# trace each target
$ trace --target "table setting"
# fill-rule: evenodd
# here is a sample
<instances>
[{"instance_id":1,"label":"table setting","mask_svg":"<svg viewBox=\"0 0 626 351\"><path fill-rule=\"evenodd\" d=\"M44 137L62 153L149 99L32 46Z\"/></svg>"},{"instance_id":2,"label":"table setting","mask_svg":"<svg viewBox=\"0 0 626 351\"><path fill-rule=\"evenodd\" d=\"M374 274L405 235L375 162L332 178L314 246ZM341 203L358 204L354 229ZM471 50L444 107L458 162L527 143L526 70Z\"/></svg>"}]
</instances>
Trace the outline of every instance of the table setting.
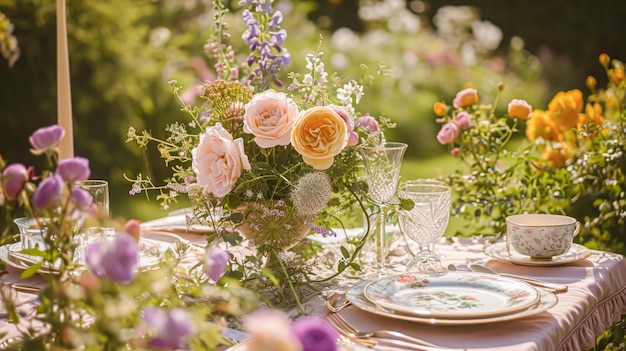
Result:
<instances>
[{"instance_id":1,"label":"table setting","mask_svg":"<svg viewBox=\"0 0 626 351\"><path fill-rule=\"evenodd\" d=\"M0 245L0 347L10 350L48 349L73 350L233 350L334 351L338 350L495 351L584 350L594 348L597 338L626 315L626 260L622 254L598 250L604 219L621 215L600 205L594 218L571 211L568 204L584 192L589 157L567 161L566 147L606 147L618 129L603 124L592 105L583 111L582 95L573 91L558 93L545 111L532 108L525 100L511 99L503 112L496 107L505 85L499 84L493 101L481 99L473 86L461 89L450 104L437 100L432 109L442 129L433 137L459 161L460 168L433 178L407 173L405 155L411 144L390 140L388 131L397 125L384 115L376 117L356 109L372 76L344 81L327 73L322 50L306 55L303 73L288 72L291 83L284 87L282 70L292 59L284 46L283 13L272 1L240 1L244 31L236 36L247 52L244 66L227 40L233 38L225 21L233 19L222 2L213 2L215 27L205 48L216 68L216 79L201 83L191 103L179 82L170 81L173 97L181 102L181 120L166 126L164 134L129 127L126 142L143 149L155 146L168 171L165 179L157 180L147 173L124 175L130 194L157 200L166 215L144 221L112 215L108 180L98 178L86 157L74 156L67 54L59 51L59 123L36 129L28 139L32 154L45 159L42 169L0 159L2 204L10 226ZM508 143L524 130L527 136L516 149ZM58 50L67 50L61 22ZM58 1L59 22L64 20L65 1ZM589 103L608 98L599 93Z\"/></svg>"}]
</instances>

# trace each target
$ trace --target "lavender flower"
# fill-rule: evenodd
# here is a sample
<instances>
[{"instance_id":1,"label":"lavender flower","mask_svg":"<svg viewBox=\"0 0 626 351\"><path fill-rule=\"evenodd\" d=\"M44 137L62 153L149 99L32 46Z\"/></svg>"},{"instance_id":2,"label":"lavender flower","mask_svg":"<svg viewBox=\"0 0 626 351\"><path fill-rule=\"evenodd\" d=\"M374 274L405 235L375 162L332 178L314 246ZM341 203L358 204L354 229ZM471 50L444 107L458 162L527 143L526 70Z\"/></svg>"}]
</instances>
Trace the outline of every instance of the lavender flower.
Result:
<instances>
[{"instance_id":1,"label":"lavender flower","mask_svg":"<svg viewBox=\"0 0 626 351\"><path fill-rule=\"evenodd\" d=\"M45 209L50 207L60 200L62 194L63 188L64 183L60 176L54 174L42 181L33 196L33 205L38 209Z\"/></svg>"},{"instance_id":2,"label":"lavender flower","mask_svg":"<svg viewBox=\"0 0 626 351\"><path fill-rule=\"evenodd\" d=\"M79 181L84 181L88 179L90 175L89 160L85 158L81 157L74 157L74 158L62 160L59 163L56 172L64 181L73 183Z\"/></svg>"},{"instance_id":3,"label":"lavender flower","mask_svg":"<svg viewBox=\"0 0 626 351\"><path fill-rule=\"evenodd\" d=\"M43 127L36 130L29 138L30 143L36 151L44 151L58 144L59 140L64 137L65 133L64 129L58 125L52 125L47 127Z\"/></svg>"},{"instance_id":4,"label":"lavender flower","mask_svg":"<svg viewBox=\"0 0 626 351\"><path fill-rule=\"evenodd\" d=\"M84 189L80 188L74 188L71 192L71 198L77 206L81 209L85 209L89 207L92 203L93 201L93 197L90 192Z\"/></svg>"},{"instance_id":5,"label":"lavender flower","mask_svg":"<svg viewBox=\"0 0 626 351\"><path fill-rule=\"evenodd\" d=\"M219 280L225 273L225 269L229 259L229 255L227 252L216 247L213 247L207 250L207 258L204 269L208 277L214 281Z\"/></svg>"},{"instance_id":6,"label":"lavender flower","mask_svg":"<svg viewBox=\"0 0 626 351\"><path fill-rule=\"evenodd\" d=\"M196 330L190 315L184 309L173 309L169 311L154 307L149 307L144 310L144 320L148 326L155 331L156 336L150 340L150 346L162 349L186 349L188 346L188 338L197 331Z\"/></svg>"},{"instance_id":7,"label":"lavender flower","mask_svg":"<svg viewBox=\"0 0 626 351\"><path fill-rule=\"evenodd\" d=\"M4 179L4 188L5 194L8 199L13 199L17 198L19 194L22 190L29 177L28 175L28 171L24 165L19 163L15 163L6 167L3 172L2 175Z\"/></svg>"},{"instance_id":8,"label":"lavender flower","mask_svg":"<svg viewBox=\"0 0 626 351\"><path fill-rule=\"evenodd\" d=\"M124 283L129 283L133 279L137 269L139 261L138 256L138 247L134 238L125 232L117 235L114 241L108 246L101 242L96 242L88 246L86 250L86 262L88 266L95 275L99 277L105 277L113 281Z\"/></svg>"},{"instance_id":9,"label":"lavender flower","mask_svg":"<svg viewBox=\"0 0 626 351\"><path fill-rule=\"evenodd\" d=\"M299 340L302 345L302 351L335 351L338 349L337 344L338 333L327 321L320 317L315 316L301 318L293 323L291 329L294 334Z\"/></svg>"}]
</instances>

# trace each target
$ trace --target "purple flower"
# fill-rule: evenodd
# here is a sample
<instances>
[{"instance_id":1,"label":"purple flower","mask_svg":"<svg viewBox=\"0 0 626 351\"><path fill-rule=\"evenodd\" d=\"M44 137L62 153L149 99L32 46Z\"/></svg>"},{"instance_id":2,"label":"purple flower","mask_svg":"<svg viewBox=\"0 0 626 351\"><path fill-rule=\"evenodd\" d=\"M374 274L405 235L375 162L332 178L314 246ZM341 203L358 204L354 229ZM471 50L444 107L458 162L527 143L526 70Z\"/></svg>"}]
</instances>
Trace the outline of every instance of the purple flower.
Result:
<instances>
[{"instance_id":1,"label":"purple flower","mask_svg":"<svg viewBox=\"0 0 626 351\"><path fill-rule=\"evenodd\" d=\"M149 307L144 310L144 320L155 332L156 336L150 340L150 346L165 349L179 349L188 347L188 337L196 331L190 315L184 309L173 309L169 311L154 307Z\"/></svg>"},{"instance_id":2,"label":"purple flower","mask_svg":"<svg viewBox=\"0 0 626 351\"><path fill-rule=\"evenodd\" d=\"M365 115L360 117L357 119L357 125L361 126L366 128L372 133L380 131L380 128L376 119L373 117L369 115Z\"/></svg>"},{"instance_id":3,"label":"purple flower","mask_svg":"<svg viewBox=\"0 0 626 351\"><path fill-rule=\"evenodd\" d=\"M52 125L47 127L43 127L36 130L29 138L30 143L36 151L44 151L58 144L59 140L64 137L65 133L64 129L58 125Z\"/></svg>"},{"instance_id":4,"label":"purple flower","mask_svg":"<svg viewBox=\"0 0 626 351\"><path fill-rule=\"evenodd\" d=\"M74 188L71 192L71 197L78 207L82 209L88 208L92 203L93 201L93 197L90 192L82 188Z\"/></svg>"},{"instance_id":5,"label":"purple flower","mask_svg":"<svg viewBox=\"0 0 626 351\"><path fill-rule=\"evenodd\" d=\"M302 345L302 351L337 351L337 344L338 332L324 319L317 316L311 316L309 317L304 317L294 322L291 327L292 331L299 340Z\"/></svg>"},{"instance_id":6,"label":"purple flower","mask_svg":"<svg viewBox=\"0 0 626 351\"><path fill-rule=\"evenodd\" d=\"M85 181L89 178L90 174L89 164L89 160L85 158L81 157L74 157L74 158L62 160L59 163L56 172L64 181L69 182Z\"/></svg>"},{"instance_id":7,"label":"purple flower","mask_svg":"<svg viewBox=\"0 0 626 351\"><path fill-rule=\"evenodd\" d=\"M139 262L138 255L138 246L134 238L126 233L120 233L110 245L106 246L101 242L96 242L88 246L86 250L86 263L94 274L99 277L105 277L113 281L124 283L129 283L133 278L136 272Z\"/></svg>"},{"instance_id":8,"label":"purple flower","mask_svg":"<svg viewBox=\"0 0 626 351\"><path fill-rule=\"evenodd\" d=\"M41 209L45 209L50 207L56 203L61 197L63 189L64 184L62 179L58 175L54 174L42 181L33 196L33 203L36 208Z\"/></svg>"},{"instance_id":9,"label":"purple flower","mask_svg":"<svg viewBox=\"0 0 626 351\"><path fill-rule=\"evenodd\" d=\"M24 165L19 163L15 163L6 167L2 173L4 185L5 194L8 199L13 199L17 198L19 194L22 190L29 177L28 175L28 171Z\"/></svg>"},{"instance_id":10,"label":"purple flower","mask_svg":"<svg viewBox=\"0 0 626 351\"><path fill-rule=\"evenodd\" d=\"M227 252L216 247L213 247L207 250L207 260L205 264L205 272L209 278L215 281L219 280L225 273L225 269L229 259L229 255Z\"/></svg>"}]
</instances>

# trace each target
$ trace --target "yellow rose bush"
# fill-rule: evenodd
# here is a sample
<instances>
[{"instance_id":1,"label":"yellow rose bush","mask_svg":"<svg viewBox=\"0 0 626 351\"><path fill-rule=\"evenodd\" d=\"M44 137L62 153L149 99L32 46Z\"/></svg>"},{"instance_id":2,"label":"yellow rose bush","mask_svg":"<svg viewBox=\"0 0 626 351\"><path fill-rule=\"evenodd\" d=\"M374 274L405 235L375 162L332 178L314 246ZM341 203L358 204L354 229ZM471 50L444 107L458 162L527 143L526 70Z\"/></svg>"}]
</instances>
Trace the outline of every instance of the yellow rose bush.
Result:
<instances>
[{"instance_id":1,"label":"yellow rose bush","mask_svg":"<svg viewBox=\"0 0 626 351\"><path fill-rule=\"evenodd\" d=\"M526 212L570 214L580 220L584 226L577 240L597 249L616 248L623 250L626 239L626 196L624 191L626 163L624 144L626 129L625 103L626 95L626 83L623 63L602 54L598 60L605 67L608 78L607 88L599 89L595 77L588 77L586 83L591 92L586 98L579 89L557 92L545 109L534 108L524 100L514 99L509 102L504 115L498 115L496 107L503 85L499 86L494 101L490 104L481 104L478 91L471 89L460 90L451 107L443 102L435 103L434 112L443 126L437 136L439 143L450 146L452 155L462 160L462 166L446 179L458 195L453 210L467 225L463 227L467 235L484 234L500 235L506 232L505 216Z\"/></svg>"},{"instance_id":2,"label":"yellow rose bush","mask_svg":"<svg viewBox=\"0 0 626 351\"><path fill-rule=\"evenodd\" d=\"M363 208L362 200L367 190L366 183L360 175L359 148L383 142L383 129L392 125L386 120L359 113L356 107L363 96L364 85L354 80L344 83L327 73L321 51L306 55L306 73L281 73L292 59L285 45L288 33L279 26L283 15L271 6L271 1L253 1L240 12L246 29L239 35L230 35L223 24L227 11L220 2L214 2L216 17L215 30L205 48L214 67L217 79L204 82L200 88L199 104L189 103L177 82L172 82L172 89L190 118L185 122L174 123L166 128L171 135L162 141L146 131L139 133L131 127L127 139L145 148L151 142L156 142L162 157L174 172L164 185L156 184L149 178L140 175L133 179L131 194L157 190L165 209L184 195L191 200L192 213L188 215L188 222L209 224L215 231L208 236L209 242L252 248L252 252L243 257L232 254L228 275L246 282L266 287L276 284L293 287L292 283L310 281L307 261L316 247L307 244L306 237L312 233L324 236L343 234L331 229L346 226L346 213L359 220L362 214L352 213L355 208ZM360 269L355 260L364 240L357 244L351 242L342 250L343 258L327 264L335 275L349 267ZM248 46L249 55L236 54L232 47ZM363 71L365 80L374 79L367 72Z\"/></svg>"}]
</instances>

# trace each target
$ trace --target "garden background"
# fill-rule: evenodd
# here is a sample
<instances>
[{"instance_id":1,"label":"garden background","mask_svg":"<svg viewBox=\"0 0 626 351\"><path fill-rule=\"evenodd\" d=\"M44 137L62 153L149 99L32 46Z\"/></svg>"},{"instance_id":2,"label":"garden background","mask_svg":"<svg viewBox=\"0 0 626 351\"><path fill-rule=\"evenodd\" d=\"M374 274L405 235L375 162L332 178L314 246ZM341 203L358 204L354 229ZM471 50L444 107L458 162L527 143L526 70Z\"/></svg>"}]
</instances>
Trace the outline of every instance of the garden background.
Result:
<instances>
[{"instance_id":1,"label":"garden background","mask_svg":"<svg viewBox=\"0 0 626 351\"><path fill-rule=\"evenodd\" d=\"M354 0L300 1L278 1L286 14L283 26L290 33L284 46L290 50L294 72L304 65L304 56L319 38L318 31L324 33L322 48L328 65L345 77L357 76L360 63L386 65L392 76L372 82L359 110L390 117L399 125L387 138L410 143L402 173L404 178L445 175L458 164L447 148L437 143L435 136L439 128L432 110L433 103L440 100L451 101L457 91L470 85L490 94L500 81L506 85L501 107L512 98L525 99L535 107L544 109L557 91L578 88L587 94L585 78L592 73L602 85L603 69L598 63L598 54L605 52L617 59L626 58L626 48L620 41L626 10L626 3L618 0L552 0L548 1L508 0L358 1ZM134 145L125 143L128 126L150 130L157 136L165 135L165 126L182 118L178 103L170 92L168 81L175 79L190 89L212 75L206 71L210 66L203 51L212 23L209 0L113 0L107 1L67 0L75 147L75 154L89 158L93 177L110 181L112 215L122 218L150 219L166 214L153 199L149 203L143 195L129 196L130 184L124 177L134 178L140 171L158 182L168 175L155 149L145 153ZM4 60L0 66L0 154L7 161L36 165L40 161L28 152L28 137L36 128L56 123L55 2L50 0L0 0L0 10L14 25L13 34L18 41L22 54L11 68Z\"/></svg>"}]
</instances>

